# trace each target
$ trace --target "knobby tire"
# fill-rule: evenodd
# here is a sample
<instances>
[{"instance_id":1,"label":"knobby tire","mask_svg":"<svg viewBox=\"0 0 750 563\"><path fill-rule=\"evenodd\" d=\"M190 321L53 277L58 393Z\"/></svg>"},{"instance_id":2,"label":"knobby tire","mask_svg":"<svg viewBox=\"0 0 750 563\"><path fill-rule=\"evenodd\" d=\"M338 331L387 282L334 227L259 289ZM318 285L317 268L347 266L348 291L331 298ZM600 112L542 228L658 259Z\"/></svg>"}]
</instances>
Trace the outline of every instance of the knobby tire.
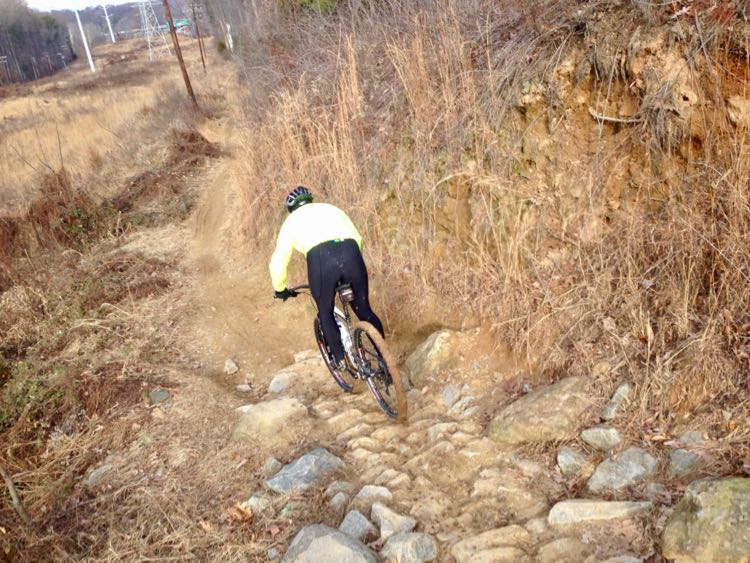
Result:
<instances>
[{"instance_id":1,"label":"knobby tire","mask_svg":"<svg viewBox=\"0 0 750 563\"><path fill-rule=\"evenodd\" d=\"M360 342L356 332L361 330L369 337L375 347L378 354L385 364L387 370L391 377L392 383L391 387L395 392L396 407L397 409L396 416L392 418L399 422L405 422L408 415L408 411L406 393L401 376L394 358L387 347L383 338L374 326L364 321L360 321L354 324L354 340L355 346ZM390 416L391 416L386 409L381 403L376 391L371 387L375 383L368 380L368 386L376 401L383 411Z\"/></svg>"}]
</instances>

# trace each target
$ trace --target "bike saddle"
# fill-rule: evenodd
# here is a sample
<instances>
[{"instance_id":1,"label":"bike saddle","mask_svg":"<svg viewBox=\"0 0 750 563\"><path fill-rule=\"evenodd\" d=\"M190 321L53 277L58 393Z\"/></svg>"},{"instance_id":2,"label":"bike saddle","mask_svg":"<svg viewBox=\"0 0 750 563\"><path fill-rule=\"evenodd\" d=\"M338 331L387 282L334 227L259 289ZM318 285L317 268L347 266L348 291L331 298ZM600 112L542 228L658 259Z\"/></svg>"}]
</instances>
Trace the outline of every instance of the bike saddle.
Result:
<instances>
[{"instance_id":1,"label":"bike saddle","mask_svg":"<svg viewBox=\"0 0 750 563\"><path fill-rule=\"evenodd\" d=\"M340 298L343 303L349 303L353 301L354 297L353 289L350 284L346 283L339 283L336 288Z\"/></svg>"}]
</instances>

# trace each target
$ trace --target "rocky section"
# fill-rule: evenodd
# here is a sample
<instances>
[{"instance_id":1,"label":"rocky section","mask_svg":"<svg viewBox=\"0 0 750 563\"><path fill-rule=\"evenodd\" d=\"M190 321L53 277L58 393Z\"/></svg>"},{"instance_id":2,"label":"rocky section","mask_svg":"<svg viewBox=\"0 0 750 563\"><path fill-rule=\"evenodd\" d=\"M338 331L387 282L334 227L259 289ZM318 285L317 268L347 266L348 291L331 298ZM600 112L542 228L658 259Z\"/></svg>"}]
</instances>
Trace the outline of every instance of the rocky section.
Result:
<instances>
[{"instance_id":1,"label":"rocky section","mask_svg":"<svg viewBox=\"0 0 750 563\"><path fill-rule=\"evenodd\" d=\"M571 438L592 406L588 379L581 377L571 377L562 380L557 383L537 389L503 409L489 424L488 435L494 441L510 445L528 442L541 442Z\"/></svg>"},{"instance_id":2,"label":"rocky section","mask_svg":"<svg viewBox=\"0 0 750 563\"><path fill-rule=\"evenodd\" d=\"M322 494L326 525L303 528L288 549L285 561L306 561L332 554L344 561L366 561L373 557L396 561L436 561L452 558L456 561L580 561L617 556L612 561L629 561L627 552L657 504L669 503L669 491L650 480L657 470L657 459L642 449L630 448L595 465L596 457L573 445L560 446L556 454L557 469L509 449L515 443L547 441L558 435L574 440L592 405L588 379L572 378L536 390L503 408L486 432L478 422L459 418L453 410L466 398L471 398L469 386L450 384L433 393L430 386L408 393L413 415L407 424L392 424L377 409L368 394L312 393L297 386L295 374L305 372L305 378L317 381L329 376L313 353L275 374L288 382L281 395L269 389L270 400L247 406L245 417L277 405L317 422L319 443L329 445L337 455L325 448L313 449L283 467L270 455L258 470L266 477L266 491L254 493L243 505L256 515L271 518L279 511L278 494ZM620 436L614 427L598 425L582 431L579 438L600 451L618 448ZM567 498L571 493L586 497L606 496L639 484L648 501L606 500L602 498ZM673 466L680 450L692 452L700 436L683 435L672 447ZM608 551L597 548L602 537L614 544ZM587 541L588 528L601 535ZM350 480L329 481L340 475Z\"/></svg>"},{"instance_id":3,"label":"rocky section","mask_svg":"<svg viewBox=\"0 0 750 563\"><path fill-rule=\"evenodd\" d=\"M663 533L663 552L664 556L679 563L710 561L743 562L750 560L750 478L729 478L713 480L700 480L691 484L669 519Z\"/></svg>"}]
</instances>

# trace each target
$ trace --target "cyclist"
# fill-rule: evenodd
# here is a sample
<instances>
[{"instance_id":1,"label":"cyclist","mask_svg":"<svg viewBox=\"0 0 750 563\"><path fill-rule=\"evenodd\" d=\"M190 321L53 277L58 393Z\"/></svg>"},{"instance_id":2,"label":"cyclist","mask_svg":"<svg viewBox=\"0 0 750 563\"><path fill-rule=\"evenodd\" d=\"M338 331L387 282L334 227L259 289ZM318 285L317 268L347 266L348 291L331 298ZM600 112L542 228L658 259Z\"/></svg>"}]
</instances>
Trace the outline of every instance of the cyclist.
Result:
<instances>
[{"instance_id":1,"label":"cyclist","mask_svg":"<svg viewBox=\"0 0 750 563\"><path fill-rule=\"evenodd\" d=\"M353 309L359 319L368 322L384 335L382 323L370 306L368 295L368 275L361 251L362 237L348 216L338 208L328 203L313 203L313 196L309 189L303 186L298 186L287 195L285 203L290 214L281 226L275 250L270 261L269 267L275 298L285 300L297 294L286 287L288 266L293 250L297 250L306 256L310 291L317 304L319 318L325 340L332 354L338 370L346 371L345 353L334 314L334 304L337 284L342 283L350 284L354 293Z\"/></svg>"}]
</instances>

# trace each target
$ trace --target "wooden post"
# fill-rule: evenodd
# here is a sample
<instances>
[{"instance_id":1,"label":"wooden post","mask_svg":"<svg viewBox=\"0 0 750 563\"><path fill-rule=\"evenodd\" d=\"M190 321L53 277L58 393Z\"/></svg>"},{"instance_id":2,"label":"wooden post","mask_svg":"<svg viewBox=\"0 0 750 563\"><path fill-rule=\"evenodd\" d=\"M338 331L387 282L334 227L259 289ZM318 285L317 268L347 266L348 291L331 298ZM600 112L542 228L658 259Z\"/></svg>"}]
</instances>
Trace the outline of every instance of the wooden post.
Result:
<instances>
[{"instance_id":1,"label":"wooden post","mask_svg":"<svg viewBox=\"0 0 750 563\"><path fill-rule=\"evenodd\" d=\"M196 14L195 7L195 2L193 2L191 6L192 8L193 20L199 45L199 49L201 57L202 67L203 65L204 75L206 72L206 67L202 39Z\"/></svg>"},{"instance_id":2,"label":"wooden post","mask_svg":"<svg viewBox=\"0 0 750 563\"><path fill-rule=\"evenodd\" d=\"M191 99L194 110L200 111L195 95L193 91L187 71L185 66L172 17L170 8L167 0L163 0L164 15L169 27L175 51L188 94Z\"/></svg>"}]
</instances>

